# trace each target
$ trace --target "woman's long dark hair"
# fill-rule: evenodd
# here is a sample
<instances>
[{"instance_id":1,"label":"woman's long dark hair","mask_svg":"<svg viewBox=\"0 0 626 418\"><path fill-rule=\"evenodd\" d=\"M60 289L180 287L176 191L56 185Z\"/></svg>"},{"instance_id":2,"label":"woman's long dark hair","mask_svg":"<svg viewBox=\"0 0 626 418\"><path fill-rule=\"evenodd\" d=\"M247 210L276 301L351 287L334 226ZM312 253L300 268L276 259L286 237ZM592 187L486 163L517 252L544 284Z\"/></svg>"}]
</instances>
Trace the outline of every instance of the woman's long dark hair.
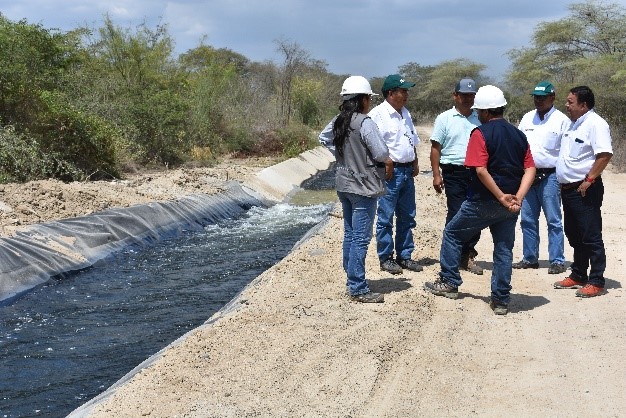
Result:
<instances>
[{"instance_id":1,"label":"woman's long dark hair","mask_svg":"<svg viewBox=\"0 0 626 418\"><path fill-rule=\"evenodd\" d=\"M343 147L349 136L351 131L350 126L352 119L353 113L362 113L364 109L363 98L368 95L364 94L360 94L350 99L343 101L339 107L340 113L337 117L333 126L334 143L337 153L341 156L343 156Z\"/></svg>"}]
</instances>

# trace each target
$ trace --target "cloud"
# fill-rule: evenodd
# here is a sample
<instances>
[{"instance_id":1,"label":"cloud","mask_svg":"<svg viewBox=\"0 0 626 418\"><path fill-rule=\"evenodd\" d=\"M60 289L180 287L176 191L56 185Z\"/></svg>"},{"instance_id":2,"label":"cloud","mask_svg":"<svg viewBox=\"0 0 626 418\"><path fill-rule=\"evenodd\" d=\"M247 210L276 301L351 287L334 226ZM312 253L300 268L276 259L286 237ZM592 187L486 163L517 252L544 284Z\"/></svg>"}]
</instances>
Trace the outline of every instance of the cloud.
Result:
<instances>
[{"instance_id":1,"label":"cloud","mask_svg":"<svg viewBox=\"0 0 626 418\"><path fill-rule=\"evenodd\" d=\"M32 23L40 23L46 27L67 30L86 23L96 27L102 23L102 16L107 12L116 25L132 28L144 22L150 26L166 23L176 45L176 52L181 53L198 46L201 41L218 48L228 48L255 61L279 60L274 40L285 39L296 42L314 58L328 62L328 70L341 74L362 74L368 77L381 76L397 71L398 67L409 62L431 65L458 58L467 58L486 65L488 75L502 76L509 65L507 51L527 46L538 22L557 20L569 14L568 6L574 2L564 0L514 0L495 2L470 2L463 0L250 0L244 2L232 0L126 1L36 0L0 1L0 8L3 14L13 20L25 18ZM626 0L617 2L626 8Z\"/></svg>"}]
</instances>

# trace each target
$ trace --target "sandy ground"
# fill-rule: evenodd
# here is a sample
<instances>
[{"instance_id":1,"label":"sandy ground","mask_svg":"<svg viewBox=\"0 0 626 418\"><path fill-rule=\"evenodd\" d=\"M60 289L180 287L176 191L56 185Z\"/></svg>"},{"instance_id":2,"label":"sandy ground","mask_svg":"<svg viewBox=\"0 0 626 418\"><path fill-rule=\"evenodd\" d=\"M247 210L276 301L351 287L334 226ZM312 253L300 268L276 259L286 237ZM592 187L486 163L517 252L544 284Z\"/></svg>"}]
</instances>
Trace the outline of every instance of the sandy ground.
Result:
<instances>
[{"instance_id":1,"label":"sandy ground","mask_svg":"<svg viewBox=\"0 0 626 418\"><path fill-rule=\"evenodd\" d=\"M479 262L486 270L483 277L464 272L458 301L434 296L423 291L423 283L437 276L440 239L445 217L445 199L432 190L432 178L424 174L416 178L418 216L415 237L417 247L414 256L425 264L424 272L391 276L379 270L373 241L368 254L367 271L372 290L385 293L384 304L358 304L345 298L345 277L341 267L342 220L331 215L322 228L279 263L258 277L240 296L230 310L216 314L207 325L191 332L94 409L94 417L249 417L253 416L282 417L466 417L539 416L562 417L626 417L626 296L621 284L625 263L626 175L605 172L604 238L607 251L607 295L590 299L575 298L573 290L553 290L552 283L563 276L547 275L545 235L542 244L540 270L513 270L511 313L496 317L488 307L492 244L487 231L479 243ZM429 171L429 146L426 140L420 146L422 171ZM521 232L518 226L514 259L521 259ZM422 128L419 135L427 140L429 134ZM566 243L566 255L571 261L571 250ZM7 201L6 186L0 200Z\"/></svg>"},{"instance_id":2,"label":"sandy ground","mask_svg":"<svg viewBox=\"0 0 626 418\"><path fill-rule=\"evenodd\" d=\"M0 237L10 236L32 224L80 216L114 207L126 207L158 200L170 200L194 193L212 194L221 191L225 181L234 180L245 182L262 169L278 162L277 158L264 158L238 159L226 158L213 168L191 168L132 174L127 174L123 180L107 181L66 183L56 180L46 180L17 184L0 184Z\"/></svg>"}]
</instances>

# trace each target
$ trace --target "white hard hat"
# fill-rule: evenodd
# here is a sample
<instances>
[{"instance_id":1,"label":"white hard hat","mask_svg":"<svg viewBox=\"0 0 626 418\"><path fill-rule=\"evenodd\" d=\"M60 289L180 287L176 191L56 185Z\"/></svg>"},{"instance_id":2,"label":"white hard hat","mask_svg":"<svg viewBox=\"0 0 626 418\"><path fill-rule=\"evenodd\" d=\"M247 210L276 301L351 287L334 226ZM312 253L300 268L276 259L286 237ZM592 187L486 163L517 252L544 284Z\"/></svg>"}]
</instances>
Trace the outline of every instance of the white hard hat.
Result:
<instances>
[{"instance_id":1,"label":"white hard hat","mask_svg":"<svg viewBox=\"0 0 626 418\"><path fill-rule=\"evenodd\" d=\"M494 109L502 107L506 105L507 103L503 93L498 87L491 85L485 85L487 86L480 87L475 95L473 109Z\"/></svg>"},{"instance_id":2,"label":"white hard hat","mask_svg":"<svg viewBox=\"0 0 626 418\"><path fill-rule=\"evenodd\" d=\"M367 79L362 76L350 76L343 83L340 95L344 97L344 100L347 100L359 94L376 95L372 90L370 84Z\"/></svg>"}]
</instances>

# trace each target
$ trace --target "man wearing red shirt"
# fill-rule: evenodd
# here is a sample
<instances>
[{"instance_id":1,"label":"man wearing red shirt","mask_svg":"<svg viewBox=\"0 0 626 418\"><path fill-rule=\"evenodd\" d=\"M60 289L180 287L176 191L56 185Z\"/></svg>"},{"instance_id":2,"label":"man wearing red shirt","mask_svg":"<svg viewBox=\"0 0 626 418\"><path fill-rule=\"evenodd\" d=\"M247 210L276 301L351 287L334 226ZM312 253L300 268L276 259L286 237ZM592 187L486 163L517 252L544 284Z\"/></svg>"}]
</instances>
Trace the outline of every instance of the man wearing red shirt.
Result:
<instances>
[{"instance_id":1,"label":"man wearing red shirt","mask_svg":"<svg viewBox=\"0 0 626 418\"><path fill-rule=\"evenodd\" d=\"M461 208L444 229L440 254L440 269L439 278L434 282L425 282L424 289L434 294L454 299L458 298L458 288L462 283L459 267L463 243L482 230L489 227L494 242L492 275L491 280L491 307L497 315L507 315L510 298L513 251L515 236L515 228L523 199L534 181L535 168L527 139L522 132L503 118L505 107L507 103L501 90L494 86L488 85L480 88L476 94L473 108L477 109L479 119L482 125L474 129L470 136L464 165L472 170L467 200L462 204Z\"/></svg>"}]
</instances>

